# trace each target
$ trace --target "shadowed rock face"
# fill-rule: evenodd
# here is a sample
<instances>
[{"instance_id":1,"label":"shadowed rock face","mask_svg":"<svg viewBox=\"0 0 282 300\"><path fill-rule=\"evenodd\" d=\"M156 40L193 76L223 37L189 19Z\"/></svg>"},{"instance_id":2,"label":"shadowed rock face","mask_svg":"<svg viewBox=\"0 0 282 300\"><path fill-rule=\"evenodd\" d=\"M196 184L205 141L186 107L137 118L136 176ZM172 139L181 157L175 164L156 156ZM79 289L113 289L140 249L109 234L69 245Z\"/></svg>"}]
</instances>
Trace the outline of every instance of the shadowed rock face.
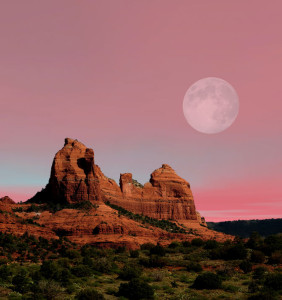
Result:
<instances>
[{"instance_id":1,"label":"shadowed rock face","mask_svg":"<svg viewBox=\"0 0 282 300\"><path fill-rule=\"evenodd\" d=\"M76 140L66 138L64 147L56 154L53 162L49 182L45 189L36 195L30 201L41 202L50 201L54 203L76 203L84 201L108 201L124 208L136 214L143 214L156 219L189 220L202 223L201 218L196 211L193 197L189 183L177 175L169 165L165 164L151 174L150 182L146 183L144 187L133 180L131 173L120 174L120 185L118 186L115 181L106 177L94 162L94 151Z\"/></svg>"}]
</instances>

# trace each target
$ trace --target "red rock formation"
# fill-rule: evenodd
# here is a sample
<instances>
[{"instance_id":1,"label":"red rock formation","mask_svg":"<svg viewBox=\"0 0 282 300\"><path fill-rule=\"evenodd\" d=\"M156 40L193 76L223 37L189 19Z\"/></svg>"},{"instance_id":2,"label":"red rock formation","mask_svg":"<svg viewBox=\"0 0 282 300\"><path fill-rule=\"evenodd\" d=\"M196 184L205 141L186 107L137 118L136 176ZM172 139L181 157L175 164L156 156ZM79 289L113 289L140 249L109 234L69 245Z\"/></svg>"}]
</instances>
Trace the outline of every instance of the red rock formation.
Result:
<instances>
[{"instance_id":1,"label":"red rock formation","mask_svg":"<svg viewBox=\"0 0 282 300\"><path fill-rule=\"evenodd\" d=\"M8 197L0 198L0 231L8 232L18 235L22 235L27 231L31 234L48 238L57 238L61 235L67 235L70 240L79 244L89 243L109 247L125 246L132 249L138 248L142 243L160 243L165 246L175 240L191 240L196 237L206 239L215 238L220 241L231 237L208 229L202 226L206 222L196 211L193 197L189 183L177 175L171 167L165 164L151 174L150 182L146 183L144 187L132 179L132 173L120 174L120 186L113 180L106 177L94 162L94 151L76 140L66 138L64 147L55 156L52 167L49 182L45 188L26 203L16 204ZM186 233L171 233L150 225L138 222L121 215L103 202L107 201L120 206L136 214L141 214L158 219L172 219L180 227L186 230ZM65 209L52 213L47 210L40 212L30 212L30 202L45 203L76 203L90 200L95 206L89 209ZM45 205L39 205L39 210L45 207Z\"/></svg>"},{"instance_id":2,"label":"red rock formation","mask_svg":"<svg viewBox=\"0 0 282 300\"><path fill-rule=\"evenodd\" d=\"M94 151L76 140L66 138L64 147L56 154L53 162L49 182L45 189L29 201L34 202L43 202L50 201L54 203L76 203L84 201L95 201L100 200L100 190L94 166Z\"/></svg>"},{"instance_id":3,"label":"red rock formation","mask_svg":"<svg viewBox=\"0 0 282 300\"><path fill-rule=\"evenodd\" d=\"M151 175L150 182L146 183L143 188L137 185L132 179L132 174L129 173L121 174L120 179L120 192L116 193L105 193L106 186L105 181L101 187L101 193L111 202L137 214L143 214L153 218L160 219L183 220L198 220L193 197L189 183L177 175L173 169L168 164L163 164L162 167L154 171Z\"/></svg>"},{"instance_id":4,"label":"red rock formation","mask_svg":"<svg viewBox=\"0 0 282 300\"><path fill-rule=\"evenodd\" d=\"M193 197L189 183L177 175L169 165L165 164L151 174L150 182L146 183L143 187L132 179L132 174L129 173L121 174L119 187L115 181L106 177L102 172L98 166L94 164L94 151L76 140L66 138L64 147L55 155L53 163L49 182L45 190L35 196L31 201L40 202L52 201L53 202L63 202L74 203L88 200L93 202L99 200L108 201L124 208L136 214L143 214L150 217L158 219L183 220L189 220L205 224L197 214Z\"/></svg>"},{"instance_id":5,"label":"red rock formation","mask_svg":"<svg viewBox=\"0 0 282 300\"><path fill-rule=\"evenodd\" d=\"M15 203L9 196L5 196L1 198L0 199L0 203L3 204L15 204Z\"/></svg>"},{"instance_id":6,"label":"red rock formation","mask_svg":"<svg viewBox=\"0 0 282 300\"><path fill-rule=\"evenodd\" d=\"M223 240L229 237L223 234L215 232L199 225L199 223L193 223L193 232L185 234L178 234L170 233L159 228L153 227L147 224L143 224L127 218L126 216L121 215L115 210L101 202L100 204L90 210L64 209L53 213L46 211L37 213L33 212L20 212L16 213L17 219L14 213L2 217L7 219L2 220L0 214L0 230L4 230L19 235L27 231L31 234L38 236L42 235L47 238L57 238L62 235L66 237L71 241L81 245L88 243L106 247L112 247L125 246L131 249L139 248L143 243L151 243L155 244L159 242L163 245L168 245L174 240L191 240L196 237L200 237L204 239L216 238L218 240ZM23 225L21 220L28 219L35 219L37 224L44 225L44 227L40 227L35 225ZM22 204L23 211L30 205ZM178 223L179 226L185 227L185 225ZM192 230L188 227L187 232Z\"/></svg>"}]
</instances>

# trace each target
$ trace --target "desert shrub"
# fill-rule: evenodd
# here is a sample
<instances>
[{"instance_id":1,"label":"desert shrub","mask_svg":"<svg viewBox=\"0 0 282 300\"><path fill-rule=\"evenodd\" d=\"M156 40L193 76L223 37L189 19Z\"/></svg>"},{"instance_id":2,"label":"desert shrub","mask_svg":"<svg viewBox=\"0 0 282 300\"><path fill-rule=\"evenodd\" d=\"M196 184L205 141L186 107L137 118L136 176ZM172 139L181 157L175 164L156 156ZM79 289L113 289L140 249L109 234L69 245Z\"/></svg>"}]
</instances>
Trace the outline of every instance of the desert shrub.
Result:
<instances>
[{"instance_id":1,"label":"desert shrub","mask_svg":"<svg viewBox=\"0 0 282 300\"><path fill-rule=\"evenodd\" d=\"M125 246L119 246L119 247L115 249L115 253L118 254L126 252L126 250Z\"/></svg>"},{"instance_id":2,"label":"desert shrub","mask_svg":"<svg viewBox=\"0 0 282 300\"><path fill-rule=\"evenodd\" d=\"M271 264L282 264L282 251L275 251L274 254L273 252L269 258L268 263Z\"/></svg>"},{"instance_id":3,"label":"desert shrub","mask_svg":"<svg viewBox=\"0 0 282 300\"><path fill-rule=\"evenodd\" d=\"M41 206L35 205L33 202L30 207L25 211L30 212L39 212L39 211L43 209L39 207Z\"/></svg>"},{"instance_id":4,"label":"desert shrub","mask_svg":"<svg viewBox=\"0 0 282 300\"><path fill-rule=\"evenodd\" d=\"M193 284L192 287L196 289L217 289L221 288L222 282L221 277L216 274L211 272L208 272L198 275Z\"/></svg>"},{"instance_id":5,"label":"desert shrub","mask_svg":"<svg viewBox=\"0 0 282 300\"><path fill-rule=\"evenodd\" d=\"M70 279L73 277L69 269L68 269L65 268L61 270L60 277L58 279L59 283L60 282L65 286L69 284L70 283Z\"/></svg>"},{"instance_id":6,"label":"desert shrub","mask_svg":"<svg viewBox=\"0 0 282 300\"><path fill-rule=\"evenodd\" d=\"M2 265L0 268L0 278L4 280L7 280L9 276L11 276L13 274L11 269L10 266L6 265Z\"/></svg>"},{"instance_id":7,"label":"desert shrub","mask_svg":"<svg viewBox=\"0 0 282 300\"><path fill-rule=\"evenodd\" d=\"M199 263L195 262L189 262L186 267L187 271L192 272L201 272L203 270L201 265Z\"/></svg>"},{"instance_id":8,"label":"desert shrub","mask_svg":"<svg viewBox=\"0 0 282 300\"><path fill-rule=\"evenodd\" d=\"M28 272L24 269L21 269L19 273L19 274L13 277L12 282L15 291L20 293L24 293L30 290L32 282L31 278L28 276Z\"/></svg>"},{"instance_id":9,"label":"desert shrub","mask_svg":"<svg viewBox=\"0 0 282 300\"><path fill-rule=\"evenodd\" d=\"M113 267L113 265L112 261L105 257L101 257L103 258L98 258L95 262L93 268L97 271L103 273L107 273L111 271Z\"/></svg>"},{"instance_id":10,"label":"desert shrub","mask_svg":"<svg viewBox=\"0 0 282 300\"><path fill-rule=\"evenodd\" d=\"M190 260L195 262L199 262L206 259L207 254L206 250L203 250L202 248L198 248L196 249L190 253L185 255L184 258L186 260Z\"/></svg>"},{"instance_id":11,"label":"desert shrub","mask_svg":"<svg viewBox=\"0 0 282 300\"><path fill-rule=\"evenodd\" d=\"M151 273L151 277L153 281L161 282L164 278L166 274L166 272L161 270L155 270L155 271Z\"/></svg>"},{"instance_id":12,"label":"desert shrub","mask_svg":"<svg viewBox=\"0 0 282 300\"><path fill-rule=\"evenodd\" d=\"M203 246L205 242L201 239L200 238L196 238L191 241L191 245L198 247Z\"/></svg>"},{"instance_id":13,"label":"desert shrub","mask_svg":"<svg viewBox=\"0 0 282 300\"><path fill-rule=\"evenodd\" d=\"M264 285L266 288L271 289L277 291L281 291L282 289L282 273L278 272L277 273L273 273L266 276L265 280Z\"/></svg>"},{"instance_id":14,"label":"desert shrub","mask_svg":"<svg viewBox=\"0 0 282 300\"><path fill-rule=\"evenodd\" d=\"M252 264L251 262L247 260L243 260L240 264L239 266L240 268L245 274L251 272L252 270Z\"/></svg>"},{"instance_id":15,"label":"desert shrub","mask_svg":"<svg viewBox=\"0 0 282 300\"><path fill-rule=\"evenodd\" d=\"M255 270L254 268L253 277L255 280L262 280L264 277L267 271L268 270L264 267L257 267Z\"/></svg>"},{"instance_id":16,"label":"desert shrub","mask_svg":"<svg viewBox=\"0 0 282 300\"><path fill-rule=\"evenodd\" d=\"M52 279L57 280L60 275L60 271L61 271L59 267L56 262L51 261L47 260L48 261L43 261L42 266L41 264L40 271L41 275L47 279Z\"/></svg>"},{"instance_id":17,"label":"desert shrub","mask_svg":"<svg viewBox=\"0 0 282 300\"><path fill-rule=\"evenodd\" d=\"M227 284L229 285L224 285L223 288L223 290L228 292L235 293L239 290L239 287L237 286L233 286L235 285Z\"/></svg>"},{"instance_id":18,"label":"desert shrub","mask_svg":"<svg viewBox=\"0 0 282 300\"><path fill-rule=\"evenodd\" d=\"M127 283L122 283L119 288L118 294L119 296L123 296L129 299L130 300L153 299L154 295L154 293L153 289L149 284L142 280L138 278L136 278L131 280Z\"/></svg>"},{"instance_id":19,"label":"desert shrub","mask_svg":"<svg viewBox=\"0 0 282 300\"><path fill-rule=\"evenodd\" d=\"M216 249L219 245L219 243L215 240L207 240L205 243L204 249L210 250L211 249Z\"/></svg>"},{"instance_id":20,"label":"desert shrub","mask_svg":"<svg viewBox=\"0 0 282 300\"><path fill-rule=\"evenodd\" d=\"M253 250L251 254L251 261L255 263L263 263L265 261L265 257L264 253L258 250Z\"/></svg>"},{"instance_id":21,"label":"desert shrub","mask_svg":"<svg viewBox=\"0 0 282 300\"><path fill-rule=\"evenodd\" d=\"M92 288L87 288L82 290L76 295L75 299L78 300L103 300L105 299L104 296L94 289Z\"/></svg>"},{"instance_id":22,"label":"desert shrub","mask_svg":"<svg viewBox=\"0 0 282 300\"><path fill-rule=\"evenodd\" d=\"M245 259L247 256L247 251L243 244L239 243L232 246L226 248L224 252L224 258L228 260L243 259Z\"/></svg>"},{"instance_id":23,"label":"desert shrub","mask_svg":"<svg viewBox=\"0 0 282 300\"><path fill-rule=\"evenodd\" d=\"M89 256L84 256L82 260L82 264L87 266L91 268L94 266L94 262L92 258Z\"/></svg>"},{"instance_id":24,"label":"desert shrub","mask_svg":"<svg viewBox=\"0 0 282 300\"><path fill-rule=\"evenodd\" d=\"M180 243L176 241L174 241L170 244L169 245L168 247L172 249L174 249L180 246Z\"/></svg>"},{"instance_id":25,"label":"desert shrub","mask_svg":"<svg viewBox=\"0 0 282 300\"><path fill-rule=\"evenodd\" d=\"M22 300L22 294L17 292L13 292L9 293L9 294L7 299L12 300Z\"/></svg>"},{"instance_id":26,"label":"desert shrub","mask_svg":"<svg viewBox=\"0 0 282 300\"><path fill-rule=\"evenodd\" d=\"M226 265L221 266L219 269L217 269L216 273L224 280L230 278L234 275L236 271L235 271L234 267Z\"/></svg>"},{"instance_id":27,"label":"desert shrub","mask_svg":"<svg viewBox=\"0 0 282 300\"><path fill-rule=\"evenodd\" d=\"M151 243L146 243L141 245L141 250L149 250L154 247L155 247L155 245Z\"/></svg>"},{"instance_id":28,"label":"desert shrub","mask_svg":"<svg viewBox=\"0 0 282 300\"><path fill-rule=\"evenodd\" d=\"M260 287L258 282L256 281L251 281L249 284L248 288L248 292L253 293L257 292L258 291Z\"/></svg>"},{"instance_id":29,"label":"desert shrub","mask_svg":"<svg viewBox=\"0 0 282 300\"><path fill-rule=\"evenodd\" d=\"M82 257L80 255L80 252L76 250L71 249L67 249L69 250L66 250L65 257L72 259L78 258Z\"/></svg>"},{"instance_id":30,"label":"desert shrub","mask_svg":"<svg viewBox=\"0 0 282 300\"><path fill-rule=\"evenodd\" d=\"M139 251L137 250L130 250L130 257L133 258L138 258L139 256Z\"/></svg>"},{"instance_id":31,"label":"desert shrub","mask_svg":"<svg viewBox=\"0 0 282 300\"><path fill-rule=\"evenodd\" d=\"M57 299L62 299L63 291L62 287L56 282L52 280L42 280L38 282L38 284L33 286L33 299L46 299L50 300Z\"/></svg>"},{"instance_id":32,"label":"desert shrub","mask_svg":"<svg viewBox=\"0 0 282 300\"><path fill-rule=\"evenodd\" d=\"M182 243L183 247L190 247L191 245L192 244L188 241L183 241Z\"/></svg>"},{"instance_id":33,"label":"desert shrub","mask_svg":"<svg viewBox=\"0 0 282 300\"><path fill-rule=\"evenodd\" d=\"M150 254L152 255L165 256L166 252L165 248L160 245L157 245L153 247L150 250Z\"/></svg>"},{"instance_id":34,"label":"desert shrub","mask_svg":"<svg viewBox=\"0 0 282 300\"><path fill-rule=\"evenodd\" d=\"M91 268L86 265L77 265L72 268L72 273L77 277L84 277L89 276L93 273L92 272Z\"/></svg>"},{"instance_id":35,"label":"desert shrub","mask_svg":"<svg viewBox=\"0 0 282 300\"><path fill-rule=\"evenodd\" d=\"M247 247L253 249L258 249L262 246L263 242L263 240L259 233L257 232L252 232L249 239L246 244Z\"/></svg>"},{"instance_id":36,"label":"desert shrub","mask_svg":"<svg viewBox=\"0 0 282 300\"><path fill-rule=\"evenodd\" d=\"M248 297L248 300L277 300L279 299L277 293L275 291L267 289L263 289L258 293L254 295Z\"/></svg>"},{"instance_id":37,"label":"desert shrub","mask_svg":"<svg viewBox=\"0 0 282 300\"><path fill-rule=\"evenodd\" d=\"M222 259L224 258L224 248L222 247L217 247L219 248L211 249L208 254L209 258L213 260Z\"/></svg>"},{"instance_id":38,"label":"desert shrub","mask_svg":"<svg viewBox=\"0 0 282 300\"><path fill-rule=\"evenodd\" d=\"M0 265L5 265L9 262L8 261L6 258L0 258Z\"/></svg>"},{"instance_id":39,"label":"desert shrub","mask_svg":"<svg viewBox=\"0 0 282 300\"><path fill-rule=\"evenodd\" d=\"M121 271L119 275L119 278L123 280L129 280L133 278L137 278L141 276L142 272L142 270L136 265L125 265Z\"/></svg>"},{"instance_id":40,"label":"desert shrub","mask_svg":"<svg viewBox=\"0 0 282 300\"><path fill-rule=\"evenodd\" d=\"M276 234L278 235L272 235L265 238L264 242L263 249L262 249L266 255L270 255L274 252L277 251L281 251L282 249L282 235Z\"/></svg>"},{"instance_id":41,"label":"desert shrub","mask_svg":"<svg viewBox=\"0 0 282 300\"><path fill-rule=\"evenodd\" d=\"M165 266L166 264L165 260L161 257L156 255L151 255L149 259L145 258L145 259L143 258L139 260L139 263L145 267L150 268L161 268Z\"/></svg>"},{"instance_id":42,"label":"desert shrub","mask_svg":"<svg viewBox=\"0 0 282 300\"><path fill-rule=\"evenodd\" d=\"M115 296L116 295L118 291L114 288L112 287L108 287L106 290L106 294Z\"/></svg>"}]
</instances>

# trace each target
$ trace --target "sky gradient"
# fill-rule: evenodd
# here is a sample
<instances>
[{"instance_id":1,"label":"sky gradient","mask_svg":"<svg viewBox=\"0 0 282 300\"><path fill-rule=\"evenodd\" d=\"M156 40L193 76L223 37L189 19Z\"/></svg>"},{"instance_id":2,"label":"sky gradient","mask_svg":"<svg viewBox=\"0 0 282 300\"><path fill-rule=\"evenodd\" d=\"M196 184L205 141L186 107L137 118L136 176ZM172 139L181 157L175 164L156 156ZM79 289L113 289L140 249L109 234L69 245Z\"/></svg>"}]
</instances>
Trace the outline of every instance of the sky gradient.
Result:
<instances>
[{"instance_id":1,"label":"sky gradient","mask_svg":"<svg viewBox=\"0 0 282 300\"><path fill-rule=\"evenodd\" d=\"M131 172L134 178L143 183L149 180L150 173L164 163L171 165L179 175L189 181L195 198L196 208L210 221L241 219L277 218L282 216L282 74L281 70L282 36L282 1L234 1L142 0L74 1L70 0L52 1L23 0L1 2L0 19L0 138L0 197L8 195L17 201L24 201L44 187L49 178L52 161L55 154L63 145L65 137L75 138L95 150L95 161L101 168L105 175L118 181L120 173ZM239 95L240 107L238 117L232 126L222 133L209 135L197 132L186 122L182 109L183 98L190 85L203 77L219 77L230 83Z\"/></svg>"}]
</instances>

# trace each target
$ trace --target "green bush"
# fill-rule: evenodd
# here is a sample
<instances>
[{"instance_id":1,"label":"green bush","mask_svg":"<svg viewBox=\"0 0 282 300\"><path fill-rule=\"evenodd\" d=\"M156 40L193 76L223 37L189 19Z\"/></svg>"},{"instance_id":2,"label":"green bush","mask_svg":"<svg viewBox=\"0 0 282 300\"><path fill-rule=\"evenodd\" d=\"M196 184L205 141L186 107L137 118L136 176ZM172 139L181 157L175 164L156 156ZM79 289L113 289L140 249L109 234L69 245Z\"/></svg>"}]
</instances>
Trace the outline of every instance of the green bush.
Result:
<instances>
[{"instance_id":1,"label":"green bush","mask_svg":"<svg viewBox=\"0 0 282 300\"><path fill-rule=\"evenodd\" d=\"M76 295L75 299L78 300L103 300L105 299L103 295L96 291L95 289L91 288L87 288L82 290Z\"/></svg>"},{"instance_id":2,"label":"green bush","mask_svg":"<svg viewBox=\"0 0 282 300\"><path fill-rule=\"evenodd\" d=\"M265 281L264 286L269 289L271 289L277 291L281 291L282 289L282 273L278 272L279 273L275 273L267 275Z\"/></svg>"},{"instance_id":3,"label":"green bush","mask_svg":"<svg viewBox=\"0 0 282 300\"><path fill-rule=\"evenodd\" d=\"M257 267L255 270L254 268L253 277L255 280L262 280L264 277L267 271L267 268L263 267Z\"/></svg>"},{"instance_id":4,"label":"green bush","mask_svg":"<svg viewBox=\"0 0 282 300\"><path fill-rule=\"evenodd\" d=\"M263 242L263 240L259 233L257 232L252 232L248 241L246 244L247 247L253 249L258 249L262 246Z\"/></svg>"},{"instance_id":5,"label":"green bush","mask_svg":"<svg viewBox=\"0 0 282 300\"><path fill-rule=\"evenodd\" d=\"M231 278L236 272L234 268L234 267L228 265L224 265L220 267L219 267L216 272L220 277L224 280Z\"/></svg>"},{"instance_id":6,"label":"green bush","mask_svg":"<svg viewBox=\"0 0 282 300\"><path fill-rule=\"evenodd\" d=\"M166 253L165 248L160 245L157 245L153 247L150 250L150 254L152 255L165 256Z\"/></svg>"},{"instance_id":7,"label":"green bush","mask_svg":"<svg viewBox=\"0 0 282 300\"><path fill-rule=\"evenodd\" d=\"M236 293L239 289L239 287L234 285L228 284L230 285L225 285L223 286L223 290L231 293Z\"/></svg>"},{"instance_id":8,"label":"green bush","mask_svg":"<svg viewBox=\"0 0 282 300\"><path fill-rule=\"evenodd\" d=\"M154 247L155 247L155 245L151 243L145 243L141 245L141 250L149 250Z\"/></svg>"},{"instance_id":9,"label":"green bush","mask_svg":"<svg viewBox=\"0 0 282 300\"><path fill-rule=\"evenodd\" d=\"M106 257L101 257L103 258L98 258L95 262L93 268L97 271L103 273L109 273L111 270L112 272L113 264L111 260L110 260Z\"/></svg>"},{"instance_id":10,"label":"green bush","mask_svg":"<svg viewBox=\"0 0 282 300\"><path fill-rule=\"evenodd\" d=\"M25 269L21 269L20 273L13 277L12 282L13 286L14 284L14 289L15 291L20 293L24 293L30 290L32 283L32 281L30 277L29 279L28 273Z\"/></svg>"},{"instance_id":11,"label":"green bush","mask_svg":"<svg viewBox=\"0 0 282 300\"><path fill-rule=\"evenodd\" d=\"M272 235L265 238L264 242L263 251L265 254L270 256L273 253L277 251L281 251L282 249L282 235L276 234L278 235Z\"/></svg>"},{"instance_id":12,"label":"green bush","mask_svg":"<svg viewBox=\"0 0 282 300\"><path fill-rule=\"evenodd\" d=\"M211 272L208 272L198 275L194 282L192 286L192 288L199 289L217 289L221 288L222 284L222 280L221 279L218 275Z\"/></svg>"},{"instance_id":13,"label":"green bush","mask_svg":"<svg viewBox=\"0 0 282 300\"><path fill-rule=\"evenodd\" d=\"M204 249L211 250L209 249L214 249L218 248L219 244L216 240L207 240L205 243Z\"/></svg>"},{"instance_id":14,"label":"green bush","mask_svg":"<svg viewBox=\"0 0 282 300\"><path fill-rule=\"evenodd\" d=\"M239 243L229 247L227 247L224 253L224 258L228 260L245 259L247 256L247 251L243 244Z\"/></svg>"},{"instance_id":15,"label":"green bush","mask_svg":"<svg viewBox=\"0 0 282 300\"><path fill-rule=\"evenodd\" d=\"M192 244L188 241L183 241L182 243L183 247L190 247L191 245Z\"/></svg>"},{"instance_id":16,"label":"green bush","mask_svg":"<svg viewBox=\"0 0 282 300\"><path fill-rule=\"evenodd\" d=\"M119 278L123 280L129 280L133 278L137 278L141 276L142 272L142 270L136 265L125 265L121 271L119 275Z\"/></svg>"},{"instance_id":17,"label":"green bush","mask_svg":"<svg viewBox=\"0 0 282 300\"><path fill-rule=\"evenodd\" d=\"M77 265L72 268L72 272L75 276L80 277L86 277L91 275L92 273L92 272L91 268L86 265Z\"/></svg>"},{"instance_id":18,"label":"green bush","mask_svg":"<svg viewBox=\"0 0 282 300\"><path fill-rule=\"evenodd\" d=\"M248 297L248 300L276 300L280 299L275 291L266 289L267 290L263 290L256 294Z\"/></svg>"},{"instance_id":19,"label":"green bush","mask_svg":"<svg viewBox=\"0 0 282 300\"><path fill-rule=\"evenodd\" d=\"M33 286L33 299L46 299L50 300L57 299L63 299L63 290L61 286L56 282L52 280L41 280L37 284Z\"/></svg>"},{"instance_id":20,"label":"green bush","mask_svg":"<svg viewBox=\"0 0 282 300\"><path fill-rule=\"evenodd\" d=\"M129 299L130 300L153 299L154 295L154 293L153 289L149 284L142 280L138 278L137 278L130 280L129 283L122 283L119 288L118 295L119 296L123 296Z\"/></svg>"},{"instance_id":21,"label":"green bush","mask_svg":"<svg viewBox=\"0 0 282 300\"><path fill-rule=\"evenodd\" d=\"M130 250L130 257L133 258L138 258L139 256L139 251L137 250Z\"/></svg>"},{"instance_id":22,"label":"green bush","mask_svg":"<svg viewBox=\"0 0 282 300\"><path fill-rule=\"evenodd\" d=\"M269 264L282 264L282 251L274 251L276 252L272 253L268 261Z\"/></svg>"},{"instance_id":23,"label":"green bush","mask_svg":"<svg viewBox=\"0 0 282 300\"><path fill-rule=\"evenodd\" d=\"M58 266L56 262L51 261L47 260L48 261L43 261L42 266L41 264L40 271L41 275L47 279L52 279L57 280L60 275L60 271L61 271L59 266Z\"/></svg>"},{"instance_id":24,"label":"green bush","mask_svg":"<svg viewBox=\"0 0 282 300\"><path fill-rule=\"evenodd\" d=\"M264 253L258 250L253 250L251 254L251 261L255 263L263 263L265 261L265 257Z\"/></svg>"},{"instance_id":25,"label":"green bush","mask_svg":"<svg viewBox=\"0 0 282 300\"><path fill-rule=\"evenodd\" d=\"M170 244L169 245L168 247L172 249L174 249L180 246L180 243L176 241L174 241Z\"/></svg>"},{"instance_id":26,"label":"green bush","mask_svg":"<svg viewBox=\"0 0 282 300\"><path fill-rule=\"evenodd\" d=\"M149 259L145 259L143 258L139 260L139 263L144 266L150 268L161 268L165 266L166 265L166 261L161 257L160 256L152 255Z\"/></svg>"},{"instance_id":27,"label":"green bush","mask_svg":"<svg viewBox=\"0 0 282 300\"><path fill-rule=\"evenodd\" d=\"M4 280L7 280L9 276L13 275L12 274L12 271L10 267L11 266L6 265L2 265L0 268L0 278Z\"/></svg>"},{"instance_id":28,"label":"green bush","mask_svg":"<svg viewBox=\"0 0 282 300\"><path fill-rule=\"evenodd\" d=\"M252 270L252 263L250 261L246 260L245 260L241 262L239 266L241 269L245 274L251 272Z\"/></svg>"},{"instance_id":29,"label":"green bush","mask_svg":"<svg viewBox=\"0 0 282 300\"><path fill-rule=\"evenodd\" d=\"M203 246L205 242L201 239L200 238L196 238L191 241L191 245L198 247Z\"/></svg>"},{"instance_id":30,"label":"green bush","mask_svg":"<svg viewBox=\"0 0 282 300\"><path fill-rule=\"evenodd\" d=\"M201 265L199 263L195 262L189 262L186 267L187 271L192 272L201 272L203 270Z\"/></svg>"}]
</instances>

